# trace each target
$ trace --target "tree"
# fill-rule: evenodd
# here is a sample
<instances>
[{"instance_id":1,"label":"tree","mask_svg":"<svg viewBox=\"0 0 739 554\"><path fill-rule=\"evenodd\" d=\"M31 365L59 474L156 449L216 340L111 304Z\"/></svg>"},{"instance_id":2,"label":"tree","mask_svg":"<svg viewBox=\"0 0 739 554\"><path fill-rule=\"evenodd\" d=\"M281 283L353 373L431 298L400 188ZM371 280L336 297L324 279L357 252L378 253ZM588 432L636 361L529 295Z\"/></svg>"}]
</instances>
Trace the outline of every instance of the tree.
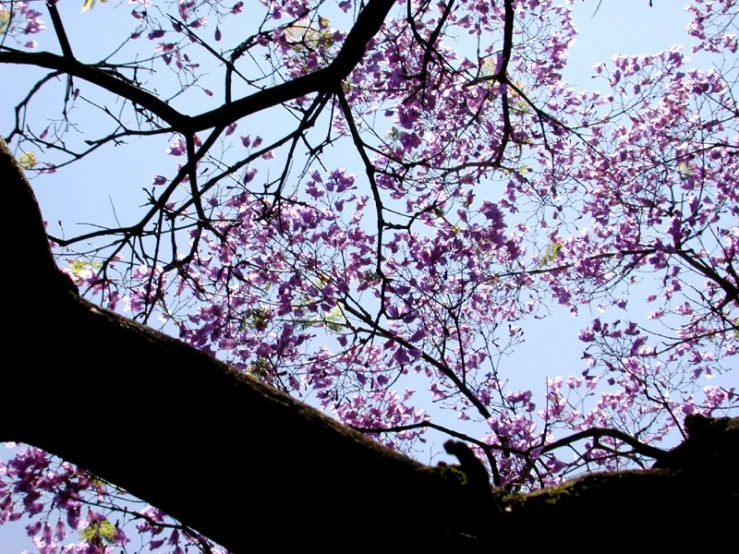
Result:
<instances>
[{"instance_id":1,"label":"tree","mask_svg":"<svg viewBox=\"0 0 739 554\"><path fill-rule=\"evenodd\" d=\"M618 474L618 482L598 490L611 511L648 514L656 505L633 507L633 497L655 475L662 509L676 511L687 490L707 510L702 517L731 514L736 427L729 419L706 419L736 410L738 397L725 376L739 347L737 277L739 140L736 98L736 1L692 4L694 46L721 69L693 70L677 47L652 55L620 57L596 70L611 92L577 92L560 79L574 33L569 10L550 1L481 3L368 1L331 4L281 1L249 6L250 23L243 23L244 3L180 2L171 11L141 1L131 12L136 26L128 41L96 62L82 62L55 3L44 4L57 53L34 50L27 37L44 31L43 14L28 3L3 3L0 64L32 66L46 72L17 105L0 172L8 187L8 259L25 274L12 283L11 310L16 320L9 344L28 344L29 328L42 346L27 365L4 370L11 393L0 438L35 445L85 469L54 461L40 450L25 450L7 465L0 494L0 522L30 515L29 531L43 552L56 552L69 528L81 534L80 551L101 551L131 540L124 519L134 519L153 548L210 547L207 538L242 553L259 537L279 537L286 521L294 535L285 543L324 545L329 532L338 545L357 541L437 547L504 541L496 529L519 530L533 521L564 521L574 513L565 505L554 519L540 496L515 496L584 472L660 465L700 470L710 475L671 476L666 486L657 472ZM147 182L141 219L67 236L52 233L53 258L35 199L21 171L51 173L64 183L64 169L116 145L164 138L181 164ZM520 343L526 318L544 317L553 302L576 313L590 307L604 312L580 332L587 364L581 374L548 380L544 396L508 388L503 355ZM455 438L447 446L462 468L428 468L405 457L433 430ZM280 109L293 118L294 127L242 132L260 114ZM38 127L32 112L48 88L59 93L60 115ZM655 447L689 415L686 446L670 452ZM458 414L461 424L440 424L440 411L410 391L423 379L434 404ZM248 499L256 504L249 533L234 503ZM629 298L645 291L655 308L644 318ZM333 158L354 156L364 173L355 177ZM187 116L183 107L218 97L214 107ZM158 317L185 345L148 328ZM308 398L342 424L335 422L288 396ZM140 510L117 486L157 507ZM389 523L369 538L361 533L379 520ZM209 446L208 455L193 455L193 444ZM705 375L718 375L717 385L703 385ZM216 79L200 68L218 66ZM119 308L140 323L114 315Z\"/></svg>"}]
</instances>

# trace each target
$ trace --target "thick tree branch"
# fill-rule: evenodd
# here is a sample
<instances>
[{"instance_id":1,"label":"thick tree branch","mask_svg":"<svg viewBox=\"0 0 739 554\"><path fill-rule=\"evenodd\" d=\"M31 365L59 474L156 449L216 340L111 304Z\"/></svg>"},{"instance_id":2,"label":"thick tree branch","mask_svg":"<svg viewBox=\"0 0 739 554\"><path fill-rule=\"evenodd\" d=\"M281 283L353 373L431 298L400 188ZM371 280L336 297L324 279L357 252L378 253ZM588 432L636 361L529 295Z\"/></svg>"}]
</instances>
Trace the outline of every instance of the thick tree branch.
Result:
<instances>
[{"instance_id":1,"label":"thick tree branch","mask_svg":"<svg viewBox=\"0 0 739 554\"><path fill-rule=\"evenodd\" d=\"M219 125L226 125L241 118L312 93L337 89L340 84L360 62L370 41L379 31L395 0L370 0L358 17L336 58L327 67L296 79L256 93L198 116L193 117L191 131L193 132Z\"/></svg>"},{"instance_id":2,"label":"thick tree branch","mask_svg":"<svg viewBox=\"0 0 739 554\"><path fill-rule=\"evenodd\" d=\"M53 274L64 279L54 265L35 198L17 163L0 138L0 176L9 193L8 244L13 261L29 275L16 281L9 305L15 320L7 342L25 350L14 355L26 356L29 328L41 346L26 363L5 364L2 377L14 392L3 399L3 408L16 417L0 419L0 441L17 441L35 445L72 462L175 516L179 520L237 553L249 551L257 543L326 550L328 531L337 545L357 542L357 521L377 522L377 507L394 497L413 498L428 509L412 511L398 501L384 507L382 516L393 526L366 538L365 543L379 546L389 540L407 546L454 539L455 534L474 532L460 507L469 496L458 473L428 468L384 448L305 405L176 340L97 307L78 296L74 290L51 286ZM100 412L90 413L90 403L70 403L69 398L99 399ZM62 370L60 359L69 361Z\"/></svg>"},{"instance_id":3,"label":"thick tree branch","mask_svg":"<svg viewBox=\"0 0 739 554\"><path fill-rule=\"evenodd\" d=\"M395 0L371 0L358 17L335 60L327 67L304 76L258 92L208 112L192 117L181 113L162 100L108 71L82 63L75 59L46 52L33 53L7 49L0 51L0 64L32 65L60 71L95 84L119 97L127 99L149 111L170 125L174 131L187 135L210 128L225 126L247 116L315 92L334 90L361 60L369 42L380 29Z\"/></svg>"},{"instance_id":4,"label":"thick tree branch","mask_svg":"<svg viewBox=\"0 0 739 554\"><path fill-rule=\"evenodd\" d=\"M0 139L0 179L6 187L9 208L5 222L11 260L26 273L14 282L9 299L13 323L6 338L6 355L14 361L3 366L3 409L10 417L0 418L0 441L22 441L62 457L149 502L238 554L253 551L255 545L269 544L281 549L344 551L357 543L369 551L391 546L424 551L478 552L518 544L522 533L537 532L528 544L545 546L562 526L576 524L579 539L601 537L603 520L616 528L660 514L664 522L683 517L687 509L693 529L731 523L739 507L735 474L739 453L736 421L707 426L720 450L702 458L702 471L659 470L590 476L531 496L482 495L481 484L455 468L428 468L382 447L299 402L178 341L99 308L79 297L71 286L55 286L63 281L53 262L34 195L5 144ZM665 547L666 537L661 533L639 539ZM673 456L679 470L687 452L684 448ZM31 331L38 345L29 357L28 342ZM707 470L715 466L735 473ZM70 402L70 398L85 398L88 402Z\"/></svg>"},{"instance_id":5,"label":"thick tree branch","mask_svg":"<svg viewBox=\"0 0 739 554\"><path fill-rule=\"evenodd\" d=\"M88 81L121 98L127 99L147 110L164 121L176 131L185 132L190 126L190 117L182 114L154 95L125 80L121 76L106 70L79 62L79 61L47 52L27 52L7 49L0 52L0 64L28 65L50 69Z\"/></svg>"},{"instance_id":6,"label":"thick tree branch","mask_svg":"<svg viewBox=\"0 0 739 554\"><path fill-rule=\"evenodd\" d=\"M46 5L52 20L53 26L61 47L64 56L70 59L74 59L74 55L65 29L61 20L61 17L57 9L54 1L47 0Z\"/></svg>"},{"instance_id":7,"label":"thick tree branch","mask_svg":"<svg viewBox=\"0 0 739 554\"><path fill-rule=\"evenodd\" d=\"M4 254L14 267L23 272L22 278L29 288L36 287L43 282L47 287L53 282L71 290L74 288L70 281L58 271L52 255L44 225L34 193L23 176L21 168L2 137L0 137L0 180L2 184L5 206L3 217L3 234L6 238L4 246Z\"/></svg>"}]
</instances>

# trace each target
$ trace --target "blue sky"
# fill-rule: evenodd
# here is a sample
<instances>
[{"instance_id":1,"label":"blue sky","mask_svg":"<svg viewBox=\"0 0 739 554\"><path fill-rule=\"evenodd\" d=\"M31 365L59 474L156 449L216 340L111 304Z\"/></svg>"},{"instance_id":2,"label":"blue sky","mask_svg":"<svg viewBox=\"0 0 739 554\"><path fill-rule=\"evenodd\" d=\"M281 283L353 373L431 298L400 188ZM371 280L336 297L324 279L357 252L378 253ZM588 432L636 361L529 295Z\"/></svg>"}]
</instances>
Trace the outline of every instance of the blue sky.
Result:
<instances>
[{"instance_id":1,"label":"blue sky","mask_svg":"<svg viewBox=\"0 0 739 554\"><path fill-rule=\"evenodd\" d=\"M132 142L125 150L126 159L122 159L116 148L108 148L81 164L77 164L50 177L40 177L33 182L44 214L53 232L58 232L57 220L64 220L69 235L74 222L99 219L100 213L112 215L114 204L118 214L125 218L127 211L133 214L141 198L130 195L132 189L137 192L151 182L152 175L163 172L163 163L174 163L164 155L168 144L163 137L159 150L154 140L138 145ZM576 0L574 6L579 36L570 56L570 65L564 77L578 87L592 88L591 69L595 63L608 60L614 54L638 54L658 51L685 40L684 29L689 20L682 3L671 0L655 0L653 9L648 7L648 0L603 0L596 15L597 0ZM526 326L527 341L506 363L521 368L521 386L541 386L541 382L531 383L546 374L550 376L579 372L581 347L573 338L589 314L576 320L565 314L559 314L555 326L550 319L529 322ZM129 32L130 8L126 2L117 7L114 2L98 5L90 12L80 16L81 1L64 0L59 6L73 46L83 60L94 61L104 49L99 41L106 40L113 44ZM3 88L0 92L0 130L5 135L9 130L13 102L25 92L35 73L27 68L3 67ZM33 553L36 549L26 538L22 524L0 526L0 543L3 553L20 552L24 547ZM40 41L41 48L57 50L49 32ZM58 100L50 100L50 106L58 107ZM45 114L33 114L39 122ZM203 94L203 104L211 101Z\"/></svg>"}]
</instances>

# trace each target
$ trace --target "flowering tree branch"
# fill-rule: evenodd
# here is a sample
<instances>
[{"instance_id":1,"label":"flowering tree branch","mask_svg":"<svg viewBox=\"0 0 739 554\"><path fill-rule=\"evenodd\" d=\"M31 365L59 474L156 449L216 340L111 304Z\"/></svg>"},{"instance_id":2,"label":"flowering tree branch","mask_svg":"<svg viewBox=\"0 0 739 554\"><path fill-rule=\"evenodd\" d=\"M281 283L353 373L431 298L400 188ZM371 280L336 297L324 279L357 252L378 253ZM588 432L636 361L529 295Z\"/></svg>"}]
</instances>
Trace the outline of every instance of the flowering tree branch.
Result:
<instances>
[{"instance_id":1,"label":"flowering tree branch","mask_svg":"<svg viewBox=\"0 0 739 554\"><path fill-rule=\"evenodd\" d=\"M50 25L32 2L0 3L0 64L34 66L45 74L14 100L15 119L4 151L0 176L8 184L6 232L13 275L11 348L21 348L31 328L40 346L32 364L7 368L11 413L32 414L0 422L0 438L26 441L78 463L97 479L36 449L22 449L0 469L0 523L27 514L41 554L51 554L67 528L82 533L87 545L125 545L126 533L112 518L130 509L110 482L153 504L135 516L152 549L187 544L208 551L206 535L236 551L249 547L233 499L256 503L255 533L283 537L279 525L288 520L301 541L326 550L324 528L338 529L338 540L357 543L358 526L379 521L376 506L384 503L382 531L362 540L378 547L385 541L431 550L448 543L460 550L465 537L488 548L536 527L551 537L547 503L558 506L553 517L601 529L594 509L576 515L556 499L620 477L632 485L597 494L627 514L646 480L688 469L691 491L705 476L714 479L695 503L731 512L721 450L700 439L701 417L733 414L739 398L729 376L737 349L737 145L735 0L691 3L690 43L719 64L696 70L677 46L641 56L618 56L594 69L603 91L578 90L564 79L569 49L576 34L571 7L551 0L495 2L348 0L336 3L283 0L256 3L246 24L228 24L245 6L207 0L132 7L130 33L97 63L84 63L64 6L49 1ZM116 205L110 221L87 217L96 229L54 232L51 252L37 204L19 168L45 175L114 146L121 163L139 161L124 148L134 140L167 152L160 165L124 182L126 200L141 188L134 214ZM571 334L583 361L567 362L569 376L534 363L538 387L512 388L523 368L507 355L529 338L529 323L561 312L594 314ZM417 453L437 431L462 441L445 448L461 462L459 468L429 468L387 451ZM566 478L587 471L647 468L655 460L668 471L591 476L556 488ZM666 452L653 445L680 434L709 454L693 464L692 447ZM59 52L36 54L26 36L46 29ZM139 322L160 322L180 343L113 314L125 311ZM318 415L282 392L310 400L354 432ZM560 344L527 344L545 356L556 357ZM725 419L710 417L715 435L731 436ZM53 531L46 514L65 512ZM486 491L486 470L500 490ZM552 486L538 496L512 494ZM356 430L372 435L382 446L363 440ZM675 499L675 491L656 491L655 497ZM49 92L62 107L50 113ZM314 500L308 509L294 491Z\"/></svg>"}]
</instances>

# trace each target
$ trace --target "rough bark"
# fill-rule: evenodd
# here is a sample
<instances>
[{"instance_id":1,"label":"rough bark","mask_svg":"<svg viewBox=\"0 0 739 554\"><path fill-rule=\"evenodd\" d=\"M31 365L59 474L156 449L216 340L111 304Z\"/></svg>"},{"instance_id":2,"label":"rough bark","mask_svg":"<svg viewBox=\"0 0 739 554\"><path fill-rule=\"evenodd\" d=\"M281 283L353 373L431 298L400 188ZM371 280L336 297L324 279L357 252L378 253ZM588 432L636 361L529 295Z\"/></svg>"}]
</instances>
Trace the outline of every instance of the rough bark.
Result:
<instances>
[{"instance_id":1,"label":"rough bark","mask_svg":"<svg viewBox=\"0 0 739 554\"><path fill-rule=\"evenodd\" d=\"M683 472L679 463L669 469L590 476L529 496L492 495L466 482L460 470L426 467L380 446L301 403L176 340L97 307L80 297L54 264L32 189L0 138L0 172L5 210L6 263L21 274L5 280L13 327L7 335L3 380L5 417L0 418L0 441L17 441L35 445L72 462L160 508L234 552L243 554L258 545L274 545L275 550L293 547L331 551L388 547L435 551L448 547L460 551L477 551L507 544L545 544L568 527L575 535L605 537L610 528L620 529L655 516L716 523L736 516L739 495L735 471L710 472L715 455ZM737 426L725 425L726 451L736 456ZM722 454L722 468L737 467Z\"/></svg>"}]
</instances>

